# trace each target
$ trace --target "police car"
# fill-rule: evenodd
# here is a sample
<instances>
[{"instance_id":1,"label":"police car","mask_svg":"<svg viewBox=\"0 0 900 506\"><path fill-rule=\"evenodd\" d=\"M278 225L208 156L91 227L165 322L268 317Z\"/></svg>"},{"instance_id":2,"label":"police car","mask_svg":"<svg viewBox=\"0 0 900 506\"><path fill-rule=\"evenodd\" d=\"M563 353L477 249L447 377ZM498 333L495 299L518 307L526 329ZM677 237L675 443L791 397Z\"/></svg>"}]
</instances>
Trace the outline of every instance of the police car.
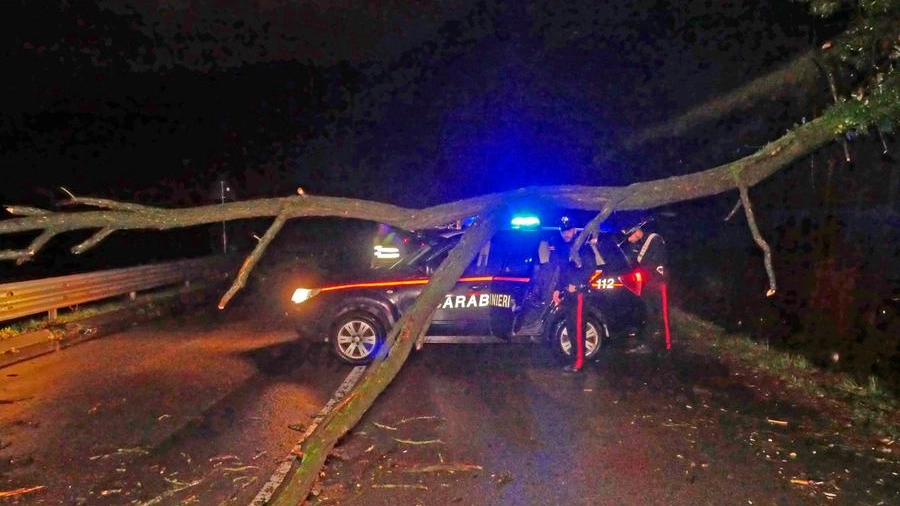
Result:
<instances>
[{"instance_id":1,"label":"police car","mask_svg":"<svg viewBox=\"0 0 900 506\"><path fill-rule=\"evenodd\" d=\"M571 345L559 308L550 302L552 290L540 269L546 269L548 246L559 242L559 229L534 226L534 221L526 221L533 226L518 226L499 231L482 249L435 311L425 339L427 343L548 342L564 355L571 354ZM432 274L459 240L463 231L438 230L404 236L405 252L395 256L391 246L376 244L375 256L381 256L378 268L373 266L366 275L313 288L296 288L292 295L292 314L302 334L324 337L341 361L356 365L370 362L383 344L390 329L413 304ZM644 276L639 269L631 267L612 235L601 234L592 245L598 261L598 269L592 277L590 292L585 296L586 319L586 357L591 358L599 352L606 339L617 334L637 331L644 321L644 305L640 298ZM382 260L393 261L386 266Z\"/></svg>"}]
</instances>

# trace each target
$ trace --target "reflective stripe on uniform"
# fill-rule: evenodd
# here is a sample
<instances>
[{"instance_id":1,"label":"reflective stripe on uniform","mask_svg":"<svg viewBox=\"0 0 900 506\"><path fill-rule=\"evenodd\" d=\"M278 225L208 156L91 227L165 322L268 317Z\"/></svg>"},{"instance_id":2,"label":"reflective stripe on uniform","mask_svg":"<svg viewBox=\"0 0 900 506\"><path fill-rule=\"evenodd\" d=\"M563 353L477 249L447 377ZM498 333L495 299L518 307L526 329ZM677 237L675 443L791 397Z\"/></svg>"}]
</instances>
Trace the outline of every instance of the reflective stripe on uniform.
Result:
<instances>
[{"instance_id":1,"label":"reflective stripe on uniform","mask_svg":"<svg viewBox=\"0 0 900 506\"><path fill-rule=\"evenodd\" d=\"M580 291L577 295L576 329L576 342L571 343L576 346L577 351L575 352L576 358L574 365L575 369L580 369L583 364L585 347L583 327L583 295Z\"/></svg>"},{"instance_id":2,"label":"reflective stripe on uniform","mask_svg":"<svg viewBox=\"0 0 900 506\"><path fill-rule=\"evenodd\" d=\"M637 256L637 262L640 264L644 255L647 251L651 242L655 238L662 237L655 233L651 233L646 240Z\"/></svg>"}]
</instances>

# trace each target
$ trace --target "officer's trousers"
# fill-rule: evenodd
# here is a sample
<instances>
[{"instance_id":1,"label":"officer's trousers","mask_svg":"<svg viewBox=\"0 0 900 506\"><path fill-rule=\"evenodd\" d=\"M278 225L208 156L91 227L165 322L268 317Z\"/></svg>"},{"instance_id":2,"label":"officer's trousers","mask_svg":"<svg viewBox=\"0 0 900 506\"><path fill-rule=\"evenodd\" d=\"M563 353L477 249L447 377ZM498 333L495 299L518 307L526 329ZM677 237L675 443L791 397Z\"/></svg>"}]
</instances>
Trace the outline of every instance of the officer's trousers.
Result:
<instances>
[{"instance_id":1,"label":"officer's trousers","mask_svg":"<svg viewBox=\"0 0 900 506\"><path fill-rule=\"evenodd\" d=\"M585 333L587 325L584 303L584 295L580 292L571 292L566 294L566 297L561 301L568 337L571 344L571 354L572 364L575 369L579 369L583 366L585 351Z\"/></svg>"}]
</instances>

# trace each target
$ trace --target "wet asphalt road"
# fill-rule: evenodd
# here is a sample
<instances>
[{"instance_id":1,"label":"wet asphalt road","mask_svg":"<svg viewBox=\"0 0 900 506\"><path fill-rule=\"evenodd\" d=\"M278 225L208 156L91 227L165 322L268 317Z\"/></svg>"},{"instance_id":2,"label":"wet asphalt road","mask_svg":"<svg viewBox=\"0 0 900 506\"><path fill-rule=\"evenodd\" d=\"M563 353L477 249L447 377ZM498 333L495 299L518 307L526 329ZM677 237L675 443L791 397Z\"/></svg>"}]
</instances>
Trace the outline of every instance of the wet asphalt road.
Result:
<instances>
[{"instance_id":1,"label":"wet asphalt road","mask_svg":"<svg viewBox=\"0 0 900 506\"><path fill-rule=\"evenodd\" d=\"M778 385L743 371L732 370L710 357L682 345L670 353L632 356L613 348L579 375L562 374L558 358L541 346L438 346L414 354L396 381L335 453L314 504L392 505L731 505L900 504L900 462L883 453L846 446L851 427L836 430L830 417L783 396ZM787 427L771 421L788 421Z\"/></svg>"},{"instance_id":2,"label":"wet asphalt road","mask_svg":"<svg viewBox=\"0 0 900 506\"><path fill-rule=\"evenodd\" d=\"M681 346L666 355L625 356L613 346L579 375L563 375L558 358L548 348L534 345L433 345L413 354L399 376L349 436L337 447L309 504L374 505L563 505L900 504L899 466L845 446L828 417L781 397L776 387ZM183 505L248 504L351 370L324 356L324 347L298 340L290 327L258 310L240 310L170 318L0 370L0 490L43 487L2 501L11 504ZM769 419L790 420L790 427L771 425Z\"/></svg>"},{"instance_id":3,"label":"wet asphalt road","mask_svg":"<svg viewBox=\"0 0 900 506\"><path fill-rule=\"evenodd\" d=\"M296 342L296 332L256 312L237 310L165 319L78 345L60 352L0 369L0 490L43 488L5 500L12 504L218 504L230 500L246 505L301 436L303 426L309 423L346 375L346 368L314 356Z\"/></svg>"},{"instance_id":4,"label":"wet asphalt road","mask_svg":"<svg viewBox=\"0 0 900 506\"><path fill-rule=\"evenodd\" d=\"M779 474L777 467L756 456L754 450L718 424L719 412L702 401L655 390L651 377L657 372L649 357L630 357L613 371L605 364L594 364L578 376L562 374L555 358L543 348L521 346L505 348L493 347L453 350L452 357L434 347L412 359L384 402L379 403L344 446L372 448L353 459L333 464L330 477L334 490L325 485L322 497L334 496L337 504L361 505L428 504L532 505L537 504L581 505L712 504L811 504ZM467 468L456 472L421 472L430 465ZM631 384L629 379L645 377L650 381Z\"/></svg>"}]
</instances>

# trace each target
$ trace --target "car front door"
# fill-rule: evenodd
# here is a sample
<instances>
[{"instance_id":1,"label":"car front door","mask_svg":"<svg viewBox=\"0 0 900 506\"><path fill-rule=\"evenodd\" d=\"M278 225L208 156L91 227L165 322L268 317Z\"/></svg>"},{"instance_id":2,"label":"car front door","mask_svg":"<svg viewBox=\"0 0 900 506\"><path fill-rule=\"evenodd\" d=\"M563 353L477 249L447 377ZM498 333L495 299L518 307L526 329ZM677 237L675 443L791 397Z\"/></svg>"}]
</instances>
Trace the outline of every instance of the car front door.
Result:
<instances>
[{"instance_id":1,"label":"car front door","mask_svg":"<svg viewBox=\"0 0 900 506\"><path fill-rule=\"evenodd\" d=\"M465 271L463 275L451 291L444 296L433 317L427 335L442 336L467 336L488 335L490 331L490 309L491 305L490 286L490 277L487 273L486 266L490 245L486 245ZM452 245L448 245L444 250L436 253L427 263L435 269L444 260Z\"/></svg>"}]
</instances>

